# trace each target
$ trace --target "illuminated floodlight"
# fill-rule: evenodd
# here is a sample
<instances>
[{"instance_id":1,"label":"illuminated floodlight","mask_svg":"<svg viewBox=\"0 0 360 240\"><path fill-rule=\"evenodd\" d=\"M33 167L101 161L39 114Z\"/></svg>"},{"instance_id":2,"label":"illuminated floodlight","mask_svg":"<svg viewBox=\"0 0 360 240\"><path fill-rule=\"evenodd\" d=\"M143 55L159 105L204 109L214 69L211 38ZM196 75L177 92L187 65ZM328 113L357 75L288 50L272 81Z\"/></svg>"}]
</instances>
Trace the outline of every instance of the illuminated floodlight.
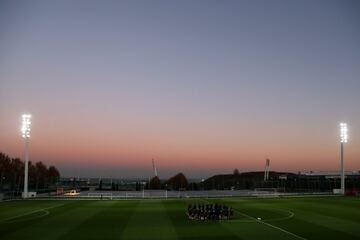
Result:
<instances>
[{"instance_id":1,"label":"illuminated floodlight","mask_svg":"<svg viewBox=\"0 0 360 240\"><path fill-rule=\"evenodd\" d=\"M21 130L22 134L22 137L26 139L29 138L30 138L30 133L31 127L30 129L31 123L31 115L29 114L23 114L22 117L22 126Z\"/></svg>"},{"instance_id":2,"label":"illuminated floodlight","mask_svg":"<svg viewBox=\"0 0 360 240\"><path fill-rule=\"evenodd\" d=\"M345 179L344 160L344 144L347 143L348 139L348 131L347 124L342 122L341 124L340 122L340 140L341 144L340 149L341 170L341 194L345 195Z\"/></svg>"},{"instance_id":3,"label":"illuminated floodlight","mask_svg":"<svg viewBox=\"0 0 360 240\"><path fill-rule=\"evenodd\" d=\"M25 146L24 151L24 160L25 164L24 171L24 185L23 198L27 198L28 196L28 175L29 155L29 147L30 135L31 127L30 129L31 123L31 115L29 114L23 114L22 117L22 126L21 128L22 136L24 139Z\"/></svg>"},{"instance_id":4,"label":"illuminated floodlight","mask_svg":"<svg viewBox=\"0 0 360 240\"><path fill-rule=\"evenodd\" d=\"M340 123L340 137L341 143L347 143L348 139L348 131L347 124L345 123Z\"/></svg>"}]
</instances>

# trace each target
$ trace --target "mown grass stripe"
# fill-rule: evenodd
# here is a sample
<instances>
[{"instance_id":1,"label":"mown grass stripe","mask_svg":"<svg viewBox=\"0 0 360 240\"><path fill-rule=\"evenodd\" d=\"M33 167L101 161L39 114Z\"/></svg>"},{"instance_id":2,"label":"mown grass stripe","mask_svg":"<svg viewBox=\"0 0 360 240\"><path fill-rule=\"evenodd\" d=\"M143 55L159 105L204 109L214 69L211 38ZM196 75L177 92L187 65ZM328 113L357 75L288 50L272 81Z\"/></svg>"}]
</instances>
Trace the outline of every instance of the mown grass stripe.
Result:
<instances>
[{"instance_id":1,"label":"mown grass stripe","mask_svg":"<svg viewBox=\"0 0 360 240\"><path fill-rule=\"evenodd\" d=\"M164 206L161 200L154 201L150 201L142 200L138 205L134 213L131 217L120 239L177 239L177 235L172 223L167 214Z\"/></svg>"},{"instance_id":2,"label":"mown grass stripe","mask_svg":"<svg viewBox=\"0 0 360 240\"><path fill-rule=\"evenodd\" d=\"M22 239L35 240L104 239L110 240L115 239L182 239L186 240L233 239L241 239L245 240L256 239L289 239L294 237L284 232L244 216L235 216L234 221L210 222L194 221L188 220L185 214L188 203L200 203L201 199L191 199L155 200L134 200L112 201L108 200L98 201L55 200L47 201L18 201L0 205L0 218L5 219L13 217L22 221L0 223L0 240L13 240ZM214 203L224 203L254 218L261 217L262 221L307 239L325 239L329 240L346 239L360 239L360 220L356 217L360 216L360 199L343 197L331 198L289 198L267 199L229 198L205 199ZM48 210L50 214L36 219L30 219L34 216L43 215L39 210L54 206L54 204L65 204ZM295 214L292 218L281 220L289 215L276 209L289 210ZM281 219L274 223L266 220L275 217Z\"/></svg>"},{"instance_id":3,"label":"mown grass stripe","mask_svg":"<svg viewBox=\"0 0 360 240\"><path fill-rule=\"evenodd\" d=\"M137 203L135 202L130 202L121 203L114 201L98 201L93 203L92 207L96 209L96 213L93 214L88 218L81 222L77 227L72 229L62 236L63 239L67 239L72 238L80 240L83 239L113 239L118 237L119 239L131 215L134 210Z\"/></svg>"},{"instance_id":4,"label":"mown grass stripe","mask_svg":"<svg viewBox=\"0 0 360 240\"><path fill-rule=\"evenodd\" d=\"M187 239L185 240L194 239L241 239L223 225L216 221L201 221L189 220L186 214L188 204L200 203L198 201L202 199L187 199L189 200L179 202L163 201L163 202L166 207L167 213L171 220L173 224L174 228L177 233L179 239Z\"/></svg>"}]
</instances>

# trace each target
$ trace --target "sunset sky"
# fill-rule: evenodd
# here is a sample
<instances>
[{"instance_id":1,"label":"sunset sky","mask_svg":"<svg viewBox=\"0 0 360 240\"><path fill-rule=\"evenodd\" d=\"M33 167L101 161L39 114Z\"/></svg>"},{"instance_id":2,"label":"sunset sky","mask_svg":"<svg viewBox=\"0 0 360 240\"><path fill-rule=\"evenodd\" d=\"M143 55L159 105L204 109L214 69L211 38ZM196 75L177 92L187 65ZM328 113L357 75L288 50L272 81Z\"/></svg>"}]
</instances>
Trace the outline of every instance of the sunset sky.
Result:
<instances>
[{"instance_id":1,"label":"sunset sky","mask_svg":"<svg viewBox=\"0 0 360 240\"><path fill-rule=\"evenodd\" d=\"M275 1L229 1L200 0L196 1L157 1L153 0L135 1L69 1L0 1L0 151L14 157L23 157L23 140L20 133L21 113L33 114L30 150L30 160L57 166L63 176L142 177L151 176L151 157L155 158L160 177L167 177L181 171L189 177L208 177L215 173L231 173L235 167L242 171L263 170L266 158L271 158L271 170L287 171L322 170L339 170L339 123L343 121L349 124L349 141L345 149L346 170L360 170L360 1Z\"/></svg>"}]
</instances>

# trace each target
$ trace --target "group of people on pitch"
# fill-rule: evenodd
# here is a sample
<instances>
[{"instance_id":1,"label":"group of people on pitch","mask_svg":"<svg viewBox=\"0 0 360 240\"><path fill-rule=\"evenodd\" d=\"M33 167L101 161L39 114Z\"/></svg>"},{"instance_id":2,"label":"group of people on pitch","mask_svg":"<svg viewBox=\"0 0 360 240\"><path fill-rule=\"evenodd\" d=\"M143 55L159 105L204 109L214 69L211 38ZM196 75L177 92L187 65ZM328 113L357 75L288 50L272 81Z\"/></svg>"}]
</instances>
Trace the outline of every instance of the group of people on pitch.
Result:
<instances>
[{"instance_id":1,"label":"group of people on pitch","mask_svg":"<svg viewBox=\"0 0 360 240\"><path fill-rule=\"evenodd\" d=\"M194 220L223 220L228 219L233 216L234 212L232 208L227 206L223 204L219 204L215 203L215 204L193 204L188 205L188 207L187 214L189 219Z\"/></svg>"}]
</instances>

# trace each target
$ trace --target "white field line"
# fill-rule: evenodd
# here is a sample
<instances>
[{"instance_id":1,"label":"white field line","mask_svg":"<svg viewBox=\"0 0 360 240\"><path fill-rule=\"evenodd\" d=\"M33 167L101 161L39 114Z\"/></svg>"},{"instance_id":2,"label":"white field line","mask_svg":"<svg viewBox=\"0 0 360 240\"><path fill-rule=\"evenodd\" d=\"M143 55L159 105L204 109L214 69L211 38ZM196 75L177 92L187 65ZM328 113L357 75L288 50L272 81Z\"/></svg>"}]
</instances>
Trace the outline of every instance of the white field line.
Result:
<instances>
[{"instance_id":1,"label":"white field line","mask_svg":"<svg viewBox=\"0 0 360 240\"><path fill-rule=\"evenodd\" d=\"M24 216L32 214L37 212L44 211L42 212L47 212L46 214L41 216L42 217L47 215L50 213L46 210L58 207L65 205L63 204L59 204L57 205L45 208L39 209L25 213L21 214L11 217L7 218L2 220L1 222L5 222L13 220Z\"/></svg>"},{"instance_id":2,"label":"white field line","mask_svg":"<svg viewBox=\"0 0 360 240\"><path fill-rule=\"evenodd\" d=\"M15 218L13 217L9 219L4 221L4 222L9 223L20 222L25 221L32 220L44 217L50 214L50 212L46 210L39 210L35 212L45 212L42 215L36 216L29 218L22 219L21 217ZM29 215L28 213L27 215Z\"/></svg>"},{"instance_id":3,"label":"white field line","mask_svg":"<svg viewBox=\"0 0 360 240\"><path fill-rule=\"evenodd\" d=\"M286 212L290 214L287 216L276 218L272 218L264 219L263 221L269 222L273 222L282 221L288 220L294 217L295 214L292 212L288 210L276 209L278 211ZM255 221L253 219L245 220L239 220L235 219L231 220L231 219L228 221L233 222L251 222ZM240 214L244 215L244 214L235 209L234 210Z\"/></svg>"},{"instance_id":4,"label":"white field line","mask_svg":"<svg viewBox=\"0 0 360 240\"><path fill-rule=\"evenodd\" d=\"M284 210L276 209L276 210L290 213L290 215L288 216L277 218L269 219L265 221L267 222L282 221L287 220L293 218L295 214L292 212L288 210Z\"/></svg>"},{"instance_id":5,"label":"white field line","mask_svg":"<svg viewBox=\"0 0 360 240\"><path fill-rule=\"evenodd\" d=\"M18 200L16 199L8 199L4 200L0 200L0 203L14 201Z\"/></svg>"},{"instance_id":6,"label":"white field line","mask_svg":"<svg viewBox=\"0 0 360 240\"><path fill-rule=\"evenodd\" d=\"M293 236L294 237L295 237L302 240L307 240L307 239L298 235L288 231L284 229L271 224L260 220L246 214L239 211L235 209L233 210L235 210L242 215L251 219L255 221L256 222L261 223L272 228L276 229L280 231L288 234Z\"/></svg>"},{"instance_id":7,"label":"white field line","mask_svg":"<svg viewBox=\"0 0 360 240\"><path fill-rule=\"evenodd\" d=\"M293 233L279 227L275 226L271 224L257 219L251 216L241 212L236 209L234 209L235 211L244 216L256 222L261 223L272 228L276 229L280 231L288 234L298 239L304 240L308 240L307 239ZM201 200L204 201L208 203L212 203L204 199ZM293 217L293 216L294 215L290 216Z\"/></svg>"}]
</instances>

